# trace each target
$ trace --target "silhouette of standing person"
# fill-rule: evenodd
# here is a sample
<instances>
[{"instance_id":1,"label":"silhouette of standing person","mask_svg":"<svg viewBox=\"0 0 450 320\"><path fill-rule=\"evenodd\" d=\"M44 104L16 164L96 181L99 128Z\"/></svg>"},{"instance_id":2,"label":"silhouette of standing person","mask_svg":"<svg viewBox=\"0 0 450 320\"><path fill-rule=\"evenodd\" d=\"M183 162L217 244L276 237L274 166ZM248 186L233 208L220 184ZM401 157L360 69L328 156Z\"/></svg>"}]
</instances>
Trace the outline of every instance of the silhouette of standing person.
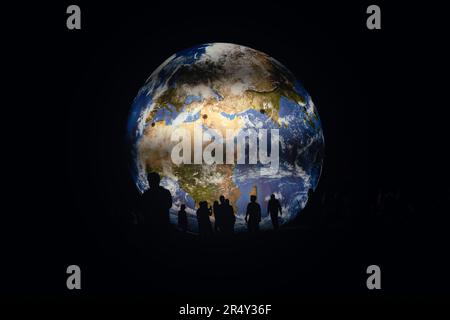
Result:
<instances>
[{"instance_id":1,"label":"silhouette of standing person","mask_svg":"<svg viewBox=\"0 0 450 320\"><path fill-rule=\"evenodd\" d=\"M261 210L260 206L256 201L256 197L255 195L251 195L250 200L251 201L247 206L245 220L247 223L248 231L251 232L255 232L259 231L259 224L261 220Z\"/></svg>"},{"instance_id":2,"label":"silhouette of standing person","mask_svg":"<svg viewBox=\"0 0 450 320\"><path fill-rule=\"evenodd\" d=\"M217 213L215 213L216 223L216 230L218 230L220 232L224 232L226 221L226 216L225 218L226 212L226 207L225 198L222 194L219 198L220 202L217 207Z\"/></svg>"},{"instance_id":3,"label":"silhouette of standing person","mask_svg":"<svg viewBox=\"0 0 450 320\"><path fill-rule=\"evenodd\" d=\"M172 205L172 197L170 192L160 185L160 178L159 174L155 172L150 172L147 177L149 185L149 188L142 194L140 204L140 211L143 221L144 230L149 233L148 236L162 236L168 233L170 224L169 215L169 211Z\"/></svg>"},{"instance_id":4,"label":"silhouette of standing person","mask_svg":"<svg viewBox=\"0 0 450 320\"><path fill-rule=\"evenodd\" d=\"M269 199L267 210L270 215L272 223L274 229L278 229L279 225L278 217L278 213L279 213L281 217L282 213L282 209L280 203L278 199L276 199L274 194L271 194L270 201Z\"/></svg>"},{"instance_id":5,"label":"silhouette of standing person","mask_svg":"<svg viewBox=\"0 0 450 320\"><path fill-rule=\"evenodd\" d=\"M300 222L300 224L310 226L317 224L317 218L320 216L325 204L325 199L326 195L324 193L321 199L315 199L313 196L313 189L309 187L307 194L307 202L303 209L302 208L301 214L296 217L296 221Z\"/></svg>"},{"instance_id":6,"label":"silhouette of standing person","mask_svg":"<svg viewBox=\"0 0 450 320\"><path fill-rule=\"evenodd\" d=\"M181 204L180 209L178 213L178 225L180 229L184 232L186 232L188 223L187 214L185 210L186 208L185 204Z\"/></svg>"},{"instance_id":7,"label":"silhouette of standing person","mask_svg":"<svg viewBox=\"0 0 450 320\"><path fill-rule=\"evenodd\" d=\"M234 227L236 219L233 208L230 204L229 198L225 200L224 209L224 214L223 219L224 231L228 234L232 234L234 231Z\"/></svg>"},{"instance_id":8,"label":"silhouette of standing person","mask_svg":"<svg viewBox=\"0 0 450 320\"><path fill-rule=\"evenodd\" d=\"M219 218L220 220L220 212L219 203L216 199L213 204L213 213L215 220L214 227L214 231L217 232L219 231L219 227L220 223Z\"/></svg>"},{"instance_id":9,"label":"silhouette of standing person","mask_svg":"<svg viewBox=\"0 0 450 320\"><path fill-rule=\"evenodd\" d=\"M212 212L211 208L208 208L208 203L205 201L201 201L199 204L199 208L198 208L196 213L197 217L199 230L200 238L204 239L211 235L212 233L212 226L209 217L212 213Z\"/></svg>"}]
</instances>

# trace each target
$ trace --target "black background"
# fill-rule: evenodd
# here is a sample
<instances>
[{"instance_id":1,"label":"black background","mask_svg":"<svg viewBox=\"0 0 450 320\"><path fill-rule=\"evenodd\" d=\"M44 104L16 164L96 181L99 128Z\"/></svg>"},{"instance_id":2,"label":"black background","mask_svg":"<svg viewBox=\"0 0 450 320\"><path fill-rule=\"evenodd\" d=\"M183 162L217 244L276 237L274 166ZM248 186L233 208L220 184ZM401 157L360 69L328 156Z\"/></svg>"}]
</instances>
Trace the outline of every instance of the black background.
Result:
<instances>
[{"instance_id":1,"label":"black background","mask_svg":"<svg viewBox=\"0 0 450 320\"><path fill-rule=\"evenodd\" d=\"M15 119L22 119L19 133L5 120L6 132L20 142L9 145L12 165L21 169L21 178L7 179L18 228L10 228L7 245L11 258L4 263L8 274L2 293L16 297L45 297L67 301L97 298L128 298L128 303L138 297L155 308L162 302L173 305L166 310L167 315L173 314L176 305L191 302L233 302L272 303L279 308L274 314L296 310L296 303L307 300L348 298L367 303L394 298L433 298L448 295L446 242L449 191L446 181L445 131L438 113L446 102L437 98L437 93L446 88L436 80L444 66L436 61L445 53L439 48L445 35L438 7L427 6L380 4L382 14L382 30L366 29L366 9L371 3L352 4L298 1L294 3L159 3L133 4L129 2L95 4L79 1L82 13L82 30L67 30L65 10L70 3L11 9L33 26L8 19L9 63L13 73L8 79L20 85L11 102ZM181 49L208 42L229 42L248 46L271 55L288 67L302 83L318 108L324 131L326 152L324 169L317 194L336 190L350 192L355 214L335 227L326 224L316 228L293 227L277 234L206 245L188 239L168 252L141 255L129 243L129 212L137 193L129 175L125 128L129 108L137 92L152 71L168 57ZM379 221L371 214L379 189L400 190L414 210L400 221ZM65 268L71 264L81 265L83 290L67 291ZM368 291L365 285L367 265L378 264L382 271L382 291Z\"/></svg>"}]
</instances>

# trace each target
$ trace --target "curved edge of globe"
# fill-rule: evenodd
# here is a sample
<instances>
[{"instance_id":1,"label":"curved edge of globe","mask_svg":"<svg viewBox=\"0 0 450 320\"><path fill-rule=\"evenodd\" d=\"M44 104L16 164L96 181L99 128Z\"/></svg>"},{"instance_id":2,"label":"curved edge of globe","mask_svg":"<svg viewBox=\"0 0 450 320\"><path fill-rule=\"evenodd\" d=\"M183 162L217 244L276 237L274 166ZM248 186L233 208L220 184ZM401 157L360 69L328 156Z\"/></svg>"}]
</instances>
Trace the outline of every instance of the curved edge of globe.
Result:
<instances>
[{"instance_id":1,"label":"curved edge of globe","mask_svg":"<svg viewBox=\"0 0 450 320\"><path fill-rule=\"evenodd\" d=\"M138 148L138 143L144 132L146 123L145 118L148 116L149 108L153 102L151 93L155 87L149 87L149 83L151 83L153 78L160 78L159 86L163 83L168 83L173 73L167 72L164 77L161 77L161 72L165 72L165 67L175 62L176 58L182 58L182 63L188 63L191 59L191 63L198 59L208 46L214 43L207 43L185 49L171 56L152 73L134 99L131 108L128 118L127 127L127 138L131 146L131 155L132 159L131 172L136 187L141 194L148 188L145 169L139 161ZM315 191L318 185L323 172L325 153L325 140L323 132L322 125L317 108L312 101L311 97L301 83L292 74L285 66L273 58L270 58L274 61L281 67L283 71L293 77L293 90L305 98L306 106L314 113L315 134L320 135L315 142L319 144L320 162L309 169L317 172L311 174L312 180L310 186ZM306 195L305 202L299 203L299 210L293 214L290 220L300 214L309 199ZM173 71L174 66L169 66L170 71ZM247 48L249 47L241 46Z\"/></svg>"}]
</instances>

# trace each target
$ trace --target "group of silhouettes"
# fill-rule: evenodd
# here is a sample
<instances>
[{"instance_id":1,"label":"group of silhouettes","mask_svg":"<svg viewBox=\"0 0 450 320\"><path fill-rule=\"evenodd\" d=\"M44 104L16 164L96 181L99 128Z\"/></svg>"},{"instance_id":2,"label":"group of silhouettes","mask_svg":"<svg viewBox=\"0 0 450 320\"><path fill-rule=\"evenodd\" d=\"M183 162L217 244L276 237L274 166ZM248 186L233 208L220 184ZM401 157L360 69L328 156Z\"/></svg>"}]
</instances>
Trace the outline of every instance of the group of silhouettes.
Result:
<instances>
[{"instance_id":1,"label":"group of silhouettes","mask_svg":"<svg viewBox=\"0 0 450 320\"><path fill-rule=\"evenodd\" d=\"M198 223L199 234L203 237L207 237L213 233L213 228L210 220L210 216L214 215L215 220L214 227L214 231L226 234L232 234L234 231L234 227L236 220L233 207L230 204L229 199L225 199L225 196L220 196L220 201L214 201L213 206L208 206L207 201L199 201L199 207L196 212L196 215ZM178 226L182 231L186 231L188 226L187 214L185 210L186 206L182 204L178 213Z\"/></svg>"},{"instance_id":2,"label":"group of silhouettes","mask_svg":"<svg viewBox=\"0 0 450 320\"><path fill-rule=\"evenodd\" d=\"M147 231L161 234L168 230L170 224L169 215L169 211L172 206L172 197L169 191L160 185L160 178L159 174L153 172L148 174L149 189L144 192L139 203L139 208L142 224ZM208 201L200 201L196 214L199 234L203 238L210 236L215 232L227 235L233 234L236 220L234 209L229 200L222 195L218 201L214 201L213 206L208 206ZM249 233L259 231L259 225L261 221L261 208L255 195L251 195L246 210L245 219ZM268 203L267 211L270 216L274 230L279 227L278 215L282 215L282 209L279 200L272 194ZM181 231L188 231L188 217L185 204L181 204L178 214L178 225ZM210 216L214 216L214 228L211 222Z\"/></svg>"},{"instance_id":3,"label":"group of silhouettes","mask_svg":"<svg viewBox=\"0 0 450 320\"><path fill-rule=\"evenodd\" d=\"M208 201L200 201L196 214L200 236L204 237L208 237L214 232L229 235L234 233L234 228L236 220L234 209L229 200L222 195L221 195L218 201L214 201L213 206L208 206ZM255 195L250 195L250 202L247 206L245 218L249 232L255 232L259 231L259 225L261 221L261 206L256 202L257 198ZM273 193L268 203L268 212L270 215L274 229L278 229L279 225L278 215L283 213L279 199L278 201ZM187 231L188 227L188 219L185 204L182 204L178 213L178 225L181 231ZM211 222L210 216L214 216L214 229Z\"/></svg>"},{"instance_id":4,"label":"group of silhouettes","mask_svg":"<svg viewBox=\"0 0 450 320\"><path fill-rule=\"evenodd\" d=\"M308 226L349 225L357 222L366 217L359 214L364 205L357 189L334 191L326 190L312 198L312 188L308 192L308 203L300 216L292 222ZM169 212L172 207L172 196L170 192L160 185L160 176L156 173L149 173L148 178L149 188L143 193L139 200L136 214L138 229L142 230L145 237L169 234L170 225ZM406 197L398 190L382 190L373 195L368 217L386 225L394 225L403 223L416 212L416 206L417 198ZM219 200L214 202L211 208L206 201L201 201L196 212L199 233L203 238L215 233L226 234L233 234L236 221L236 215L230 201L221 195ZM261 220L261 207L257 200L256 196L252 195L246 209L245 218L249 232L258 232ZM283 213L279 200L272 194L268 202L267 211L271 219L274 230L279 227L278 217ZM186 211L186 205L182 204L178 215L179 229L186 232L189 228L188 215ZM214 225L210 219L210 216L214 216Z\"/></svg>"}]
</instances>

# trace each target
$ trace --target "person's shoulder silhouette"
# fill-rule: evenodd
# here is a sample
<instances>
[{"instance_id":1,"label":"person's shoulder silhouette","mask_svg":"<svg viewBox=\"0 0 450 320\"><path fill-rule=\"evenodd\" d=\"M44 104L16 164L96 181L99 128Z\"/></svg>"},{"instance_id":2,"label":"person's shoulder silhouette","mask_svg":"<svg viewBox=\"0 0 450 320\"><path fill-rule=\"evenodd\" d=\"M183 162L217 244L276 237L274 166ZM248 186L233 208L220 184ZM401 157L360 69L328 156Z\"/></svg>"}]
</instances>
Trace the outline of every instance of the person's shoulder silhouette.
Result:
<instances>
[{"instance_id":1,"label":"person's shoulder silhouette","mask_svg":"<svg viewBox=\"0 0 450 320\"><path fill-rule=\"evenodd\" d=\"M259 224L261 220L261 210L260 205L256 202L256 198L257 199L255 195L251 195L250 198L250 202L247 206L246 214L245 219L246 220L249 231L257 231L259 228Z\"/></svg>"},{"instance_id":2,"label":"person's shoulder silhouette","mask_svg":"<svg viewBox=\"0 0 450 320\"><path fill-rule=\"evenodd\" d=\"M256 196L252 195L251 198L251 200L247 207L247 212L249 216L250 219L254 219L259 220L260 218L260 213L261 211L259 203L256 202Z\"/></svg>"},{"instance_id":3,"label":"person's shoulder silhouette","mask_svg":"<svg viewBox=\"0 0 450 320\"><path fill-rule=\"evenodd\" d=\"M209 218L211 211L208 205L207 201L200 201L199 203L199 207L196 212L200 237L203 238L206 236L210 235L212 232L212 227Z\"/></svg>"},{"instance_id":4,"label":"person's shoulder silhouette","mask_svg":"<svg viewBox=\"0 0 450 320\"><path fill-rule=\"evenodd\" d=\"M152 172L148 174L148 178L149 188L144 192L142 196L141 207L141 212L143 216L145 223L150 223L156 225L169 225L169 211L172 206L172 197L170 191L159 185L160 183L160 177L158 173Z\"/></svg>"},{"instance_id":5,"label":"person's shoulder silhouette","mask_svg":"<svg viewBox=\"0 0 450 320\"><path fill-rule=\"evenodd\" d=\"M270 213L274 213L278 214L279 209L280 211L281 205L279 201L275 196L274 194L271 194L270 201L269 199L268 206Z\"/></svg>"}]
</instances>

